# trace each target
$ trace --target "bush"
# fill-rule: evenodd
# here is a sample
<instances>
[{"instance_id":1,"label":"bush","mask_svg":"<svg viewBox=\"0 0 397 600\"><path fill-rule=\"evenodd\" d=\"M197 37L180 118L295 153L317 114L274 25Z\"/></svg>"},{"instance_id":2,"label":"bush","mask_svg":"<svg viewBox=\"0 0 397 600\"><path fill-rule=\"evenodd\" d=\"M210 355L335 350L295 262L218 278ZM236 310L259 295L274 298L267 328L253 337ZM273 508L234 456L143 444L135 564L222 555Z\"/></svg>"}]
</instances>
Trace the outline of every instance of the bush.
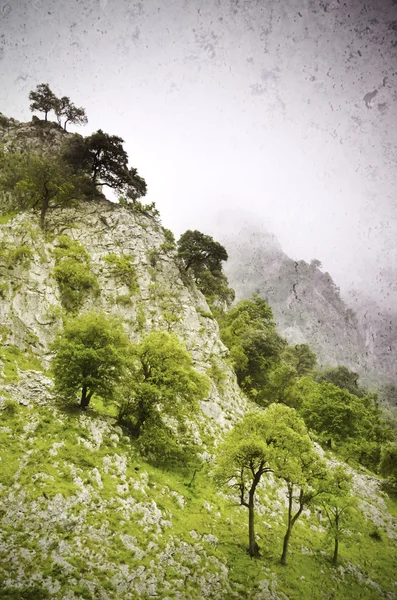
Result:
<instances>
[{"instance_id":1,"label":"bush","mask_svg":"<svg viewBox=\"0 0 397 600\"><path fill-rule=\"evenodd\" d=\"M4 245L0 250L0 259L3 259L8 269L12 269L16 266L20 265L26 268L29 267L31 260L33 256L33 252L31 248L27 245L15 246L10 245L6 246Z\"/></svg>"},{"instance_id":2,"label":"bush","mask_svg":"<svg viewBox=\"0 0 397 600\"><path fill-rule=\"evenodd\" d=\"M56 265L53 270L53 275L57 282L60 290L62 306L69 312L77 312L82 305L87 294L91 292L97 294L99 290L96 276L90 272L90 257L88 253L85 249L79 242L71 240L67 235L57 237L58 247L54 250Z\"/></svg>"},{"instance_id":3,"label":"bush","mask_svg":"<svg viewBox=\"0 0 397 600\"><path fill-rule=\"evenodd\" d=\"M133 264L134 257L130 255L126 255L118 256L112 253L103 257L103 260L110 265L113 277L118 280L123 284L127 286L131 294L137 292L139 288L137 281L136 271Z\"/></svg>"}]
</instances>

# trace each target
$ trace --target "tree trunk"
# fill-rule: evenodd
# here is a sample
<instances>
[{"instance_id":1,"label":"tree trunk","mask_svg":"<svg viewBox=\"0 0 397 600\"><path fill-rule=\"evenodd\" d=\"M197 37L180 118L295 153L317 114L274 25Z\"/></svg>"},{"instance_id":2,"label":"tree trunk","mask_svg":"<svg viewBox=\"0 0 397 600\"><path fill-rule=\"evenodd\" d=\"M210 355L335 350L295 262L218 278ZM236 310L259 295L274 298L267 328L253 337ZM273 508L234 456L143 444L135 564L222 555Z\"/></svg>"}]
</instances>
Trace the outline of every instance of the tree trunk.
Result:
<instances>
[{"instance_id":1,"label":"tree trunk","mask_svg":"<svg viewBox=\"0 0 397 600\"><path fill-rule=\"evenodd\" d=\"M44 185L45 193L43 197L40 215L40 228L44 230L44 227L45 217L49 207L49 194L47 186L47 182L45 182Z\"/></svg>"},{"instance_id":2,"label":"tree trunk","mask_svg":"<svg viewBox=\"0 0 397 600\"><path fill-rule=\"evenodd\" d=\"M251 557L259 557L259 547L255 539L254 514L254 497L255 489L250 489L249 496L248 508L249 512L249 553Z\"/></svg>"},{"instance_id":3,"label":"tree trunk","mask_svg":"<svg viewBox=\"0 0 397 600\"><path fill-rule=\"evenodd\" d=\"M45 217L48 207L48 205L47 205L43 202L40 214L40 228L43 229L44 229Z\"/></svg>"},{"instance_id":4,"label":"tree trunk","mask_svg":"<svg viewBox=\"0 0 397 600\"><path fill-rule=\"evenodd\" d=\"M334 551L333 555L332 562L334 566L337 566L338 558L339 541L337 537L335 537L334 542Z\"/></svg>"},{"instance_id":5,"label":"tree trunk","mask_svg":"<svg viewBox=\"0 0 397 600\"><path fill-rule=\"evenodd\" d=\"M88 392L87 394L87 386L83 383L82 390L81 399L80 403L80 407L82 410L86 410L89 404L91 398L93 394L93 392Z\"/></svg>"},{"instance_id":6,"label":"tree trunk","mask_svg":"<svg viewBox=\"0 0 397 600\"><path fill-rule=\"evenodd\" d=\"M285 566L287 565L287 555L289 542L294 522L292 518L292 501L293 487L288 485L288 521L287 530L283 542L283 549L281 559L281 564Z\"/></svg>"},{"instance_id":7,"label":"tree trunk","mask_svg":"<svg viewBox=\"0 0 397 600\"><path fill-rule=\"evenodd\" d=\"M292 526L288 526L287 532L286 533L284 537L283 545L283 549L281 559L281 564L285 566L287 565L287 557L289 542L291 534L292 528Z\"/></svg>"},{"instance_id":8,"label":"tree trunk","mask_svg":"<svg viewBox=\"0 0 397 600\"><path fill-rule=\"evenodd\" d=\"M47 123L47 117L48 111L45 111L45 120Z\"/></svg>"}]
</instances>

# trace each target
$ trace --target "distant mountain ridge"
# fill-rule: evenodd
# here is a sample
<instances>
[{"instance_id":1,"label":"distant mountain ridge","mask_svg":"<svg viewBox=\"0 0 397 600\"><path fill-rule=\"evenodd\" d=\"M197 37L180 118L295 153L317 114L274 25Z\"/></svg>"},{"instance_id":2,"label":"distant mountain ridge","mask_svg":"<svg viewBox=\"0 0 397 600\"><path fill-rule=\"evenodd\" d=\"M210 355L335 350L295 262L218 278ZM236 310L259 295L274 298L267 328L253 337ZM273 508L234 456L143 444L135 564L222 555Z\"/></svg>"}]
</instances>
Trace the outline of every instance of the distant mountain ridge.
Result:
<instances>
[{"instance_id":1,"label":"distant mountain ridge","mask_svg":"<svg viewBox=\"0 0 397 600\"><path fill-rule=\"evenodd\" d=\"M360 373L363 382L380 383L384 381L392 382L397 380L397 317L393 315L383 315L374 301L369 301L358 293L346 301L341 297L339 289L328 272L322 272L320 261L313 260L310 264L303 260L296 261L286 255L274 235L256 226L245 224L238 233L228 233L221 238L230 256L225 268L231 286L235 289L237 301L257 293L269 303L272 308L279 331L291 344L308 343L317 354L320 366L334 366L342 364Z\"/></svg>"}]
</instances>

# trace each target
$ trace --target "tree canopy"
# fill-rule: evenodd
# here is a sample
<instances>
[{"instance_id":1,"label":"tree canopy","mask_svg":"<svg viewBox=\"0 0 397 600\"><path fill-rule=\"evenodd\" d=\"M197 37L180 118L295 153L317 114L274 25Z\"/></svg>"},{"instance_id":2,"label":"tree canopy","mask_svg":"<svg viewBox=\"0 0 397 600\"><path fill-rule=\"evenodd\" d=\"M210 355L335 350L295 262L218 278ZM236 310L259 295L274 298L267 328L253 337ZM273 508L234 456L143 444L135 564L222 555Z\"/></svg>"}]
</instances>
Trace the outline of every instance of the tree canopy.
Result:
<instances>
[{"instance_id":1,"label":"tree canopy","mask_svg":"<svg viewBox=\"0 0 397 600\"><path fill-rule=\"evenodd\" d=\"M259 548L255 538L255 494L263 475L281 468L283 458L289 457L300 445L294 446L307 433L303 421L298 416L296 411L283 405L273 404L264 411L258 411L246 413L243 419L234 426L218 449L217 456L216 480L223 484L238 490L240 504L248 509L249 551L251 556L259 556Z\"/></svg>"},{"instance_id":2,"label":"tree canopy","mask_svg":"<svg viewBox=\"0 0 397 600\"><path fill-rule=\"evenodd\" d=\"M62 149L62 157L72 168L76 174L81 170L89 175L94 190L97 186L106 186L118 192L126 195L128 199L134 201L146 194L147 188L145 180L138 175L137 169L128 167L128 155L123 146L124 140L120 137L108 134L100 130L85 138L76 134L66 140Z\"/></svg>"},{"instance_id":3,"label":"tree canopy","mask_svg":"<svg viewBox=\"0 0 397 600\"><path fill-rule=\"evenodd\" d=\"M320 382L324 381L346 390L350 393L355 395L358 397L364 397L367 391L359 386L359 377L358 373L352 371L343 365L339 365L339 366L321 371L316 374L316 380Z\"/></svg>"},{"instance_id":4,"label":"tree canopy","mask_svg":"<svg viewBox=\"0 0 397 600\"><path fill-rule=\"evenodd\" d=\"M40 210L40 224L43 229L46 214L51 209L68 205L72 202L79 200L84 196L85 186L84 177L75 173L58 157L36 152L25 153L11 152L0 152L0 190L12 193L12 198L16 208L20 210L35 209Z\"/></svg>"},{"instance_id":5,"label":"tree canopy","mask_svg":"<svg viewBox=\"0 0 397 600\"><path fill-rule=\"evenodd\" d=\"M30 110L33 111L43 112L45 116L45 121L47 121L47 117L49 112L55 109L57 101L55 94L50 90L49 84L45 83L37 85L36 90L29 93L29 98L32 102L30 106Z\"/></svg>"},{"instance_id":6,"label":"tree canopy","mask_svg":"<svg viewBox=\"0 0 397 600\"><path fill-rule=\"evenodd\" d=\"M79 396L81 409L86 410L94 393L100 395L105 401L112 398L117 385L120 381L125 370L126 356L129 346L129 342L119 321L102 313L91 312L82 315L67 322L62 332L59 333L53 345L53 349L55 353L52 363L54 374L55 388L58 395L70 402Z\"/></svg>"},{"instance_id":7,"label":"tree canopy","mask_svg":"<svg viewBox=\"0 0 397 600\"><path fill-rule=\"evenodd\" d=\"M220 318L220 328L221 338L230 351L230 359L235 370L239 384L249 397L264 405L269 404L272 400L267 397L265 387L268 382L268 377L271 367L275 365L286 345L285 340L277 333L275 324L270 306L259 296L254 296L246 300L241 301L226 314Z\"/></svg>"},{"instance_id":8,"label":"tree canopy","mask_svg":"<svg viewBox=\"0 0 397 600\"><path fill-rule=\"evenodd\" d=\"M164 413L177 419L187 415L196 408L198 400L203 399L209 391L209 382L207 377L197 372L193 367L191 356L179 339L176 334L169 333L165 331L153 331L144 337L141 343L132 348L128 365L120 407L120 417L122 421L128 419L131 428L138 435L142 434L143 429L151 426L154 421L158 422L161 418L160 407Z\"/></svg>"},{"instance_id":9,"label":"tree canopy","mask_svg":"<svg viewBox=\"0 0 397 600\"><path fill-rule=\"evenodd\" d=\"M80 107L76 107L73 102L71 102L69 97L65 96L55 101L54 110L59 124L62 125L61 121L64 116L64 122L63 127L66 132L67 128L67 125L69 122L77 125L84 125L88 123L88 120L84 108Z\"/></svg>"},{"instance_id":10,"label":"tree canopy","mask_svg":"<svg viewBox=\"0 0 397 600\"><path fill-rule=\"evenodd\" d=\"M371 395L360 398L346 390L324 381L320 384L306 379L301 382L301 389L304 400L301 408L301 412L308 426L315 430L329 447L338 447L348 456L352 456L370 468L375 468L379 461L381 444L392 438L392 433L374 399Z\"/></svg>"},{"instance_id":11,"label":"tree canopy","mask_svg":"<svg viewBox=\"0 0 397 600\"><path fill-rule=\"evenodd\" d=\"M71 101L69 97L65 96L58 98L51 90L48 83L44 83L36 86L36 90L29 93L29 98L32 102L29 109L32 111L44 112L45 116L45 121L47 121L48 113L52 111L56 114L58 122L61 126L61 118L64 117L65 119L63 126L65 130L68 122L79 125L84 125L88 123L88 120L85 111L82 107L76 107Z\"/></svg>"},{"instance_id":12,"label":"tree canopy","mask_svg":"<svg viewBox=\"0 0 397 600\"><path fill-rule=\"evenodd\" d=\"M192 273L197 286L205 296L211 308L217 308L217 304L230 305L234 298L234 292L228 285L228 280L222 270L222 263L228 259L228 255L226 249L218 242L214 241L211 236L204 234L197 230L187 230L178 241L178 256L182 261L185 270Z\"/></svg>"}]
</instances>

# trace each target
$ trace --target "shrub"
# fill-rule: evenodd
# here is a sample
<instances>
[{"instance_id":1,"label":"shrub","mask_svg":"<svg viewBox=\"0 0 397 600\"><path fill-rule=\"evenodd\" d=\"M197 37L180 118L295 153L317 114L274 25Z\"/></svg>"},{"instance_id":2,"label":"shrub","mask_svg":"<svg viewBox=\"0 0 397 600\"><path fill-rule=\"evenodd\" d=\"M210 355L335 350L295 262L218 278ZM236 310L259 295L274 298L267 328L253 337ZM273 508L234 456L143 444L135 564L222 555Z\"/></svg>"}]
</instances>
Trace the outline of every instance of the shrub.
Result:
<instances>
[{"instance_id":1,"label":"shrub","mask_svg":"<svg viewBox=\"0 0 397 600\"><path fill-rule=\"evenodd\" d=\"M136 271L133 263L134 257L130 255L117 256L117 255L113 253L103 257L103 260L110 265L113 277L128 287L131 294L137 292L139 288L137 281Z\"/></svg>"},{"instance_id":2,"label":"shrub","mask_svg":"<svg viewBox=\"0 0 397 600\"><path fill-rule=\"evenodd\" d=\"M57 282L60 290L62 306L69 312L77 312L82 305L87 294L91 292L97 294L99 290L96 276L90 272L90 257L88 253L85 249L79 242L71 240L68 236L62 235L57 238L58 246L54 251L56 264L53 270L53 275Z\"/></svg>"}]
</instances>

